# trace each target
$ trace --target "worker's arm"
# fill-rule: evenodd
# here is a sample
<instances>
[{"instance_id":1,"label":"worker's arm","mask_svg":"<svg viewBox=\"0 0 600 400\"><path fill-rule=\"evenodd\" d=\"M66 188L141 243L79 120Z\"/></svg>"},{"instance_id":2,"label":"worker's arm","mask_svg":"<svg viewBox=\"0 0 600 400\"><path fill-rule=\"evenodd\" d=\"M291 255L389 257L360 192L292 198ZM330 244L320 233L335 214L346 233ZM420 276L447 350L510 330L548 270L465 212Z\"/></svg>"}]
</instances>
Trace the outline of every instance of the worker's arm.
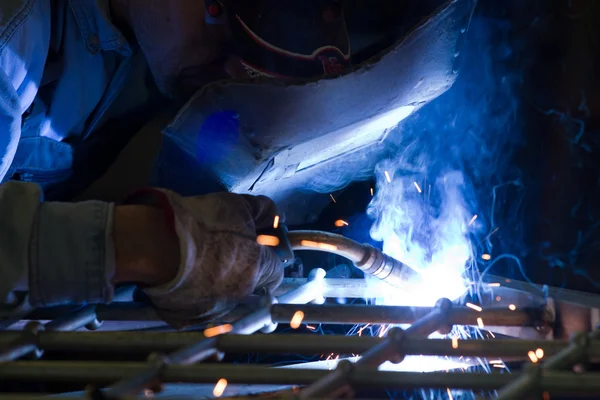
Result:
<instances>
[{"instance_id":1,"label":"worker's arm","mask_svg":"<svg viewBox=\"0 0 600 400\"><path fill-rule=\"evenodd\" d=\"M0 302L10 306L11 294L16 291L28 292L31 306L109 302L113 296L115 284L126 282L137 283L142 287L165 320L179 326L194 318L209 318L224 312L232 305L258 288L273 288L280 283L282 276L281 265L272 250L256 244L256 230L269 227L277 210L268 198L223 193L197 197L184 198L168 191L150 190L130 201L136 204L118 205L97 201L74 203L42 202L40 188L31 183L9 182L0 186Z\"/></svg>"},{"instance_id":2,"label":"worker's arm","mask_svg":"<svg viewBox=\"0 0 600 400\"><path fill-rule=\"evenodd\" d=\"M29 291L31 304L36 306L66 303L107 302L112 299L114 283L133 282L146 286L165 284L174 277L179 263L179 247L176 233L167 229L163 211L157 207L142 205L115 206L109 203L94 201L79 203L42 203L40 189L35 184L10 182L0 186L0 274L3 278L0 282L2 298L10 297L10 293L16 290Z\"/></svg>"}]
</instances>

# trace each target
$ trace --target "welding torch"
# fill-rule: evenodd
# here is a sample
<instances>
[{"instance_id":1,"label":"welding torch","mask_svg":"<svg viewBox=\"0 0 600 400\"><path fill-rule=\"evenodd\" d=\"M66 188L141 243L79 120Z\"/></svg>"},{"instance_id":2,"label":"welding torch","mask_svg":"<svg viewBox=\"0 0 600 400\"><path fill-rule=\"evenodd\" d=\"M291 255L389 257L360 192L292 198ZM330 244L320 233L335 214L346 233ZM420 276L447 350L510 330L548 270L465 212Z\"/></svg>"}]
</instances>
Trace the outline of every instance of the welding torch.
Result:
<instances>
[{"instance_id":1,"label":"welding torch","mask_svg":"<svg viewBox=\"0 0 600 400\"><path fill-rule=\"evenodd\" d=\"M304 231L288 231L284 224L275 224L272 229L259 232L257 239L258 244L272 247L283 262L288 263L294 259L294 251L301 250L308 250L326 252L341 256L351 261L353 265L368 275L378 278L395 287L402 287L408 280L412 281L419 275L416 271L407 265L385 254L380 250L368 244L361 244L351 239L330 232L308 230Z\"/></svg>"}]
</instances>

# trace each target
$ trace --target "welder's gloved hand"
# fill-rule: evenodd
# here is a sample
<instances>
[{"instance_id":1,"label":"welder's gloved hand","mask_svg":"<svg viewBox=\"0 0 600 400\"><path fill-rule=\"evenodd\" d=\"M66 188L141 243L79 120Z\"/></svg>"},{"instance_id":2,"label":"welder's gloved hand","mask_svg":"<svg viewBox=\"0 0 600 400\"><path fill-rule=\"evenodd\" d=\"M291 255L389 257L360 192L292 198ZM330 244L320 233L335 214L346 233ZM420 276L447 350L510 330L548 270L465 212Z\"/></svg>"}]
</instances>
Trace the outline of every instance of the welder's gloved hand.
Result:
<instances>
[{"instance_id":1,"label":"welder's gloved hand","mask_svg":"<svg viewBox=\"0 0 600 400\"><path fill-rule=\"evenodd\" d=\"M239 301L253 293L272 291L281 283L283 276L283 265L272 249L256 243L257 231L272 227L274 219L278 212L274 202L263 196L240 195L228 193L218 193L194 197L184 197L167 190L153 189L131 199L136 203L154 204L163 206L172 222L180 243L180 264L176 278L164 285L144 289L161 317L175 327L184 327L191 320L209 320L230 311Z\"/></svg>"}]
</instances>

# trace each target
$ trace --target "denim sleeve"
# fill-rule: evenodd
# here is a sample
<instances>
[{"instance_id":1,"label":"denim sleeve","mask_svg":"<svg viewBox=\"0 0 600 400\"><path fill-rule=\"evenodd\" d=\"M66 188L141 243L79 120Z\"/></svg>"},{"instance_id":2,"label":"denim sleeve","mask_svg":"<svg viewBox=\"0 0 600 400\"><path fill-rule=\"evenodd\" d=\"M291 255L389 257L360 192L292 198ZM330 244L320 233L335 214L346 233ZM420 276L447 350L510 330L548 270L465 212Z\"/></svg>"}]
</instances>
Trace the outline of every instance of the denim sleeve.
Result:
<instances>
[{"instance_id":1,"label":"denim sleeve","mask_svg":"<svg viewBox=\"0 0 600 400\"><path fill-rule=\"evenodd\" d=\"M40 85L49 48L51 27L51 5L49 1L29 0L1 0L0 5L0 182L4 179L13 160L21 134L21 122L22 116L32 103Z\"/></svg>"},{"instance_id":2,"label":"denim sleeve","mask_svg":"<svg viewBox=\"0 0 600 400\"><path fill-rule=\"evenodd\" d=\"M97 201L74 203L43 202L40 188L35 184L20 182L8 182L0 185L0 278L0 307L9 305L14 292L29 292L29 303L33 306L46 306L63 304L111 302L115 290L110 281L114 275L115 264L114 245L112 240L113 204Z\"/></svg>"}]
</instances>

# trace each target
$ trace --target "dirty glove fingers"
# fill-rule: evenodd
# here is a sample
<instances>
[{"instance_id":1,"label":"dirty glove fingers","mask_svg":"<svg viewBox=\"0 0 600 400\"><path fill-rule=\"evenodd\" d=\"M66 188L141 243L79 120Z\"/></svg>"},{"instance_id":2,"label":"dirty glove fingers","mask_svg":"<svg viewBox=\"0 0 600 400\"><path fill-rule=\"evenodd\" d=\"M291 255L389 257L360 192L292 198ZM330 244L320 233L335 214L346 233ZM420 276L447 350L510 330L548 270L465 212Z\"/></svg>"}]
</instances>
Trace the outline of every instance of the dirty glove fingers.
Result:
<instances>
[{"instance_id":1,"label":"dirty glove fingers","mask_svg":"<svg viewBox=\"0 0 600 400\"><path fill-rule=\"evenodd\" d=\"M285 217L279 211L275 203L270 198L263 196L242 195L245 200L248 204L250 208L253 220L255 221L256 230L258 231L275 227L274 226L275 217L278 217L278 223L285 223Z\"/></svg>"}]
</instances>

